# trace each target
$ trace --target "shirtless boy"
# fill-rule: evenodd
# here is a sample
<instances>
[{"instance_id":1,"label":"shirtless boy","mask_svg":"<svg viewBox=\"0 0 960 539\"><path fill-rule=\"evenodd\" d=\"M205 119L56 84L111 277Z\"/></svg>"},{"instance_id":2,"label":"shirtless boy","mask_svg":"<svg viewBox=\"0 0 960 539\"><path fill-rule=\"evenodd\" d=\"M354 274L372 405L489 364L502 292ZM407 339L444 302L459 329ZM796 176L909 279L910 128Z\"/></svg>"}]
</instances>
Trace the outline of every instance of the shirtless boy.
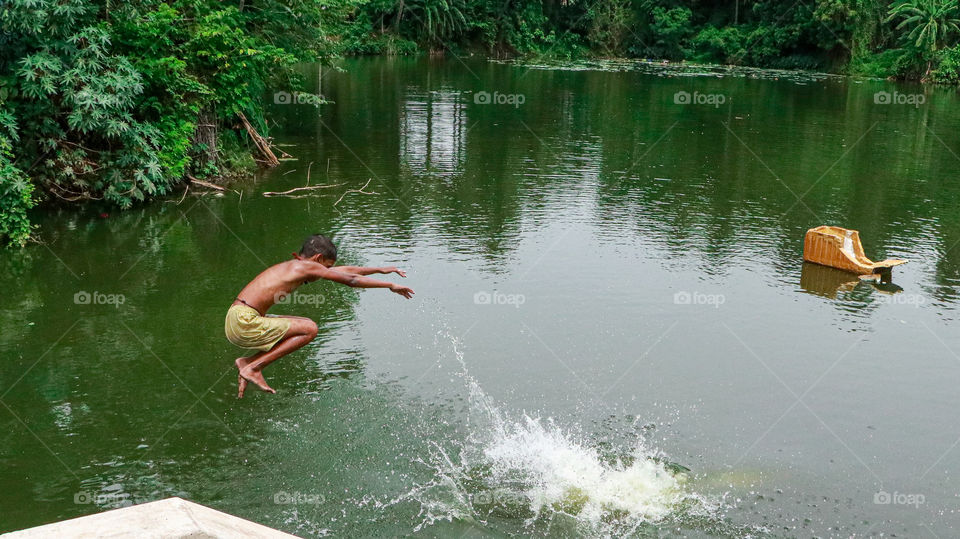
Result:
<instances>
[{"instance_id":1,"label":"shirtless boy","mask_svg":"<svg viewBox=\"0 0 960 539\"><path fill-rule=\"evenodd\" d=\"M396 274L406 278L405 272L395 267L382 267L334 266L338 250L329 238L318 234L307 239L298 254L293 254L294 258L267 268L243 288L228 310L225 322L225 332L228 340L239 347L260 351L252 356L236 358L235 364L238 369L238 398L242 398L248 382L252 382L265 392L276 393L265 381L261 370L274 361L302 347L317 336L318 327L311 319L295 316L266 316L268 309L278 301L304 284L324 279L359 288L388 288L393 292L409 299L415 293L411 288L367 277L371 274Z\"/></svg>"}]
</instances>

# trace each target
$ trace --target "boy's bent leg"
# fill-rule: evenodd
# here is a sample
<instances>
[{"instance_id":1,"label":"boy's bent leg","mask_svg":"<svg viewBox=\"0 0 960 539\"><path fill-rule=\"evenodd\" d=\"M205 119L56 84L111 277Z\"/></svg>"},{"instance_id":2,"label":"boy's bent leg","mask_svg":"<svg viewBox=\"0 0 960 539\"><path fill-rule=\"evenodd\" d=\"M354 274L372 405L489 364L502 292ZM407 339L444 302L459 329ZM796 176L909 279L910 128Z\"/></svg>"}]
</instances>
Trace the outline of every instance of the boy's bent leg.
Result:
<instances>
[{"instance_id":1,"label":"boy's bent leg","mask_svg":"<svg viewBox=\"0 0 960 539\"><path fill-rule=\"evenodd\" d=\"M315 323L311 319L296 317L284 317L289 319L291 324L289 329L282 339L267 352L261 352L247 358L238 358L235 362L240 374L238 393L238 398L242 398L247 382L254 382L260 389L272 393L276 393L266 382L261 372L264 367L276 360L302 347L316 337L318 329Z\"/></svg>"},{"instance_id":2,"label":"boy's bent leg","mask_svg":"<svg viewBox=\"0 0 960 539\"><path fill-rule=\"evenodd\" d=\"M248 357L240 357L235 360L235 365L239 371L242 371L248 364L262 356L266 352L260 352ZM242 375L238 374L238 394L237 398L243 398L248 382Z\"/></svg>"}]
</instances>

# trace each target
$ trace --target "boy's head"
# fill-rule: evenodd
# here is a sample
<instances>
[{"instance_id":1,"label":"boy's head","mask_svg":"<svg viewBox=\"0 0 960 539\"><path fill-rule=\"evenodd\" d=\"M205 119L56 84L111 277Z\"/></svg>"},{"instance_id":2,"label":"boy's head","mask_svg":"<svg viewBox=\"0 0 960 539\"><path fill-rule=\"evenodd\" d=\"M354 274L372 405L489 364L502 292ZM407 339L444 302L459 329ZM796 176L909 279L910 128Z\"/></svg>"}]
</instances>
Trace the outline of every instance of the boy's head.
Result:
<instances>
[{"instance_id":1,"label":"boy's head","mask_svg":"<svg viewBox=\"0 0 960 539\"><path fill-rule=\"evenodd\" d=\"M313 260L329 267L335 264L337 257L337 248L329 238L320 234L314 234L305 240L299 253L299 258Z\"/></svg>"}]
</instances>

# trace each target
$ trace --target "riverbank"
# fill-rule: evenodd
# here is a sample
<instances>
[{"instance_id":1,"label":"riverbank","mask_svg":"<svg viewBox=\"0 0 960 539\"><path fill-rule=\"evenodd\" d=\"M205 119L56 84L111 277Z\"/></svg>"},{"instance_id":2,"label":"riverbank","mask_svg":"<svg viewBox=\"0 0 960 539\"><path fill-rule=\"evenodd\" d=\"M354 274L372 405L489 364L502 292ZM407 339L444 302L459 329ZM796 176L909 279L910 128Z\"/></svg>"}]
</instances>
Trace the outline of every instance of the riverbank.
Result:
<instances>
[{"instance_id":1,"label":"riverbank","mask_svg":"<svg viewBox=\"0 0 960 539\"><path fill-rule=\"evenodd\" d=\"M436 54L475 50L492 57L561 58L622 57L781 69L802 69L948 83L960 81L958 7L944 0L919 3L854 0L786 6L770 1L718 5L681 2L667 6L604 0L588 5L577 3L546 4L533 0L502 4L479 0L419 0L393 3L350 0L334 6L305 2L292 9L280 0L267 0L256 8L210 1L143 2L117 5L103 0L77 0L74 10L59 9L55 0L12 0L0 7L4 34L11 37L0 51L0 169L4 182L0 195L0 242L23 245L34 231L27 213L37 202L101 200L122 208L172 193L185 178L213 179L238 170L249 170L257 160L271 160L250 129L269 137L272 126L264 111L264 97L273 88L295 91L306 86L294 67L300 62L359 54Z\"/></svg>"},{"instance_id":2,"label":"riverbank","mask_svg":"<svg viewBox=\"0 0 960 539\"><path fill-rule=\"evenodd\" d=\"M486 58L449 52L445 55L433 56L420 55L379 57L397 66L421 63L454 65L468 62L472 65L505 64L522 70L636 72L660 77L697 78L734 78L794 81L802 83L830 80L841 81L848 77L851 82L877 82L876 78L851 76L817 71L757 68L741 66L622 58L595 58L578 60L520 57L510 59ZM202 179L189 175L179 178L168 178L164 189L135 203L142 204L151 199L182 201L207 194L223 194L226 190L243 190L248 181L278 163L277 156L290 157L270 139L264 138L250 125L248 130L237 116L236 122L225 124L229 129L219 128L217 160L219 167L206 168ZM326 69L315 64L303 64L293 67L293 73L306 91L300 92L284 85L267 88L258 116L274 129L301 119L304 111L310 110L308 116L322 116L325 107L337 106L324 100L322 79L356 61L376 61L377 57L348 58L332 60ZM98 215L109 215L121 211L116 202L90 193L65 197L56 190L49 194L37 188L24 176L12 185L24 186L26 193L33 192L33 196L23 196L20 206L10 203L0 217L34 233L33 224L41 213L81 203L92 204ZM907 92L914 99L926 100L936 86L917 86ZM281 96L305 95L312 99L289 102ZM292 109L286 105L294 105L296 116L287 115ZM892 85L889 93L897 94Z\"/></svg>"}]
</instances>

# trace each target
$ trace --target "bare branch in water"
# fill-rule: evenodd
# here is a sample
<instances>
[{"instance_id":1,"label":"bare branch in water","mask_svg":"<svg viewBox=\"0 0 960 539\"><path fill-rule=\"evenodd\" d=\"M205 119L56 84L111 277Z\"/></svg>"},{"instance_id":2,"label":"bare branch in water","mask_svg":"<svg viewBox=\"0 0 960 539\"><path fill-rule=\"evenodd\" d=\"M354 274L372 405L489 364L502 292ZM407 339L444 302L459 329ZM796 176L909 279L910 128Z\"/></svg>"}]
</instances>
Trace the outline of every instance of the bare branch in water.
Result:
<instances>
[{"instance_id":1,"label":"bare branch in water","mask_svg":"<svg viewBox=\"0 0 960 539\"><path fill-rule=\"evenodd\" d=\"M223 191L227 190L224 187L211 183L197 179L192 176L188 175L187 177L190 181L192 183L205 187L219 191Z\"/></svg>"},{"instance_id":2,"label":"bare branch in water","mask_svg":"<svg viewBox=\"0 0 960 539\"><path fill-rule=\"evenodd\" d=\"M344 184L339 183L338 184L324 185L309 186L294 188L286 191L280 192L264 192L263 196L269 197L274 196L286 196L298 192L305 191L309 191L334 187L339 186Z\"/></svg>"},{"instance_id":3,"label":"bare branch in water","mask_svg":"<svg viewBox=\"0 0 960 539\"><path fill-rule=\"evenodd\" d=\"M364 186L359 189L351 189L344 192L341 196L333 205L336 206L341 202L346 195L352 192L368 195L376 195L380 193L374 192L368 192L364 190L369 184L373 179L368 179Z\"/></svg>"}]
</instances>

